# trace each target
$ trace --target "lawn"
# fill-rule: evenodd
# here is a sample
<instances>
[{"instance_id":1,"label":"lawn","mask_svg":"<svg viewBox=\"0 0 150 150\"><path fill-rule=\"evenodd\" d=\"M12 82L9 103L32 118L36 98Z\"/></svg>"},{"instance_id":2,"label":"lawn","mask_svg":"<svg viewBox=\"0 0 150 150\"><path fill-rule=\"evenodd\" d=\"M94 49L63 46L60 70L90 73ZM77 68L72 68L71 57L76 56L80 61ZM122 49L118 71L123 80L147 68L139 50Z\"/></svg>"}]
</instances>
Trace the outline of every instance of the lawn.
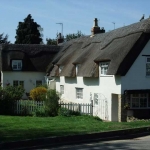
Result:
<instances>
[{"instance_id":1,"label":"lawn","mask_svg":"<svg viewBox=\"0 0 150 150\"><path fill-rule=\"evenodd\" d=\"M122 129L148 126L150 125L150 121L146 122L142 121L136 122L120 122L122 123L116 122L102 122L93 118L94 117L87 116L83 116L63 117L59 116L55 117L30 117L10 116L0 116L0 140L1 142L8 141L13 141L27 139L31 139L44 137L55 136L60 136L78 134L88 133L99 132L105 131Z\"/></svg>"}]
</instances>

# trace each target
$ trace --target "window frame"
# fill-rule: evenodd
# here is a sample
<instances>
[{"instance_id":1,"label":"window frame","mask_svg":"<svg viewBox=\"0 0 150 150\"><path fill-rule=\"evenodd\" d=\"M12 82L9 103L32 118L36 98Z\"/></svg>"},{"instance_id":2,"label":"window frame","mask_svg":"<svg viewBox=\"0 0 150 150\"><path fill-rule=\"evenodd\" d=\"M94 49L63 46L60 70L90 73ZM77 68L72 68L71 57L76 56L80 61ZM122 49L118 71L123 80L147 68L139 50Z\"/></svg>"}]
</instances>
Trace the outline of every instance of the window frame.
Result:
<instances>
[{"instance_id":1,"label":"window frame","mask_svg":"<svg viewBox=\"0 0 150 150\"><path fill-rule=\"evenodd\" d=\"M146 57L146 72L146 77L150 77L150 59L149 61L148 60L150 57ZM149 68L147 68L148 67L149 65ZM149 75L148 76L148 74L149 74Z\"/></svg>"},{"instance_id":2,"label":"window frame","mask_svg":"<svg viewBox=\"0 0 150 150\"><path fill-rule=\"evenodd\" d=\"M107 76L108 66L109 68L109 62L100 62L100 76Z\"/></svg>"},{"instance_id":3,"label":"window frame","mask_svg":"<svg viewBox=\"0 0 150 150\"><path fill-rule=\"evenodd\" d=\"M24 89L24 81L22 80L13 80L13 87L14 86L19 86L20 84ZM14 83L15 81L16 83L16 85Z\"/></svg>"},{"instance_id":4,"label":"window frame","mask_svg":"<svg viewBox=\"0 0 150 150\"><path fill-rule=\"evenodd\" d=\"M130 104L130 108L133 109L146 109L150 108L149 99L148 93L139 93L137 94L131 94L130 97L131 103ZM145 104L144 103L146 104L146 106L141 106ZM146 101L145 103L144 100L145 98L146 100ZM134 105L138 105L139 106L134 106ZM137 96L134 96L135 95ZM143 96L144 95L146 96Z\"/></svg>"},{"instance_id":5,"label":"window frame","mask_svg":"<svg viewBox=\"0 0 150 150\"><path fill-rule=\"evenodd\" d=\"M64 85L60 85L60 94L64 94Z\"/></svg>"},{"instance_id":6,"label":"window frame","mask_svg":"<svg viewBox=\"0 0 150 150\"><path fill-rule=\"evenodd\" d=\"M76 99L81 100L83 100L83 88L76 88Z\"/></svg>"},{"instance_id":7,"label":"window frame","mask_svg":"<svg viewBox=\"0 0 150 150\"><path fill-rule=\"evenodd\" d=\"M36 86L37 87L41 85L43 85L43 81L41 80L36 80L36 84L35 82ZM37 84L38 81L41 81L42 84Z\"/></svg>"},{"instance_id":8,"label":"window frame","mask_svg":"<svg viewBox=\"0 0 150 150\"><path fill-rule=\"evenodd\" d=\"M22 70L22 60L12 60L12 70Z\"/></svg>"}]
</instances>

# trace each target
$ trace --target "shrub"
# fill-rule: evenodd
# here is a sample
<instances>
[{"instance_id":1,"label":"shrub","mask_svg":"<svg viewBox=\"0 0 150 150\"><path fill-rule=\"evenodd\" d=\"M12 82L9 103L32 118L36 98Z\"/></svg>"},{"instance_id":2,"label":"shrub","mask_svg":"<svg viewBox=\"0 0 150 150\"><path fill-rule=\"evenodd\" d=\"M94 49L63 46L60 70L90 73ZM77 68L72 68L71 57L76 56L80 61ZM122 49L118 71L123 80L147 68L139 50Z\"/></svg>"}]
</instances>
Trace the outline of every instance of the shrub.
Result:
<instances>
[{"instance_id":1,"label":"shrub","mask_svg":"<svg viewBox=\"0 0 150 150\"><path fill-rule=\"evenodd\" d=\"M72 115L76 116L80 116L81 115L80 112L76 111L73 111L66 108L59 108L58 115L61 116L68 116L66 117L70 116L74 116Z\"/></svg>"},{"instance_id":2,"label":"shrub","mask_svg":"<svg viewBox=\"0 0 150 150\"><path fill-rule=\"evenodd\" d=\"M0 87L0 114L7 115L12 115L14 112L14 105L16 101L17 100L21 99L23 95L24 91L25 90L21 87L23 86L18 86L14 87L9 85L10 86L8 86L4 88Z\"/></svg>"},{"instance_id":3,"label":"shrub","mask_svg":"<svg viewBox=\"0 0 150 150\"><path fill-rule=\"evenodd\" d=\"M46 88L41 86L42 87L37 87L31 90L30 92L30 96L33 100L40 101L44 99L45 99L46 93L47 93L47 89Z\"/></svg>"},{"instance_id":4,"label":"shrub","mask_svg":"<svg viewBox=\"0 0 150 150\"><path fill-rule=\"evenodd\" d=\"M33 114L33 116L38 117L46 117L46 115L44 107L40 109L36 109L36 110Z\"/></svg>"},{"instance_id":5,"label":"shrub","mask_svg":"<svg viewBox=\"0 0 150 150\"><path fill-rule=\"evenodd\" d=\"M46 115L51 116L56 116L58 113L59 103L60 95L55 91L57 90L50 89L52 90L48 90L47 93L45 100L45 109Z\"/></svg>"}]
</instances>

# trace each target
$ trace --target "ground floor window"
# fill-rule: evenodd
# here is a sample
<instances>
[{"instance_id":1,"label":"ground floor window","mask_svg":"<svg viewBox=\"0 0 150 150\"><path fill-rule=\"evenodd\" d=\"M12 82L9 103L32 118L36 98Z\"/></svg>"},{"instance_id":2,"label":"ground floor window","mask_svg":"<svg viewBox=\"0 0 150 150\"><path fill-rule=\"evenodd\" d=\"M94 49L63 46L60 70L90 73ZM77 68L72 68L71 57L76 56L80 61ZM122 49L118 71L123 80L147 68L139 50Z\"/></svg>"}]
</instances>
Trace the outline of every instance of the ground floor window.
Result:
<instances>
[{"instance_id":1,"label":"ground floor window","mask_svg":"<svg viewBox=\"0 0 150 150\"><path fill-rule=\"evenodd\" d=\"M36 87L43 85L42 84L42 80L36 80Z\"/></svg>"},{"instance_id":2,"label":"ground floor window","mask_svg":"<svg viewBox=\"0 0 150 150\"><path fill-rule=\"evenodd\" d=\"M83 88L76 88L76 99L83 99Z\"/></svg>"},{"instance_id":3,"label":"ground floor window","mask_svg":"<svg viewBox=\"0 0 150 150\"><path fill-rule=\"evenodd\" d=\"M22 85L20 86L24 87L24 81L14 80L13 82L13 86L17 86Z\"/></svg>"},{"instance_id":4,"label":"ground floor window","mask_svg":"<svg viewBox=\"0 0 150 150\"><path fill-rule=\"evenodd\" d=\"M142 94L131 94L131 108L146 108L150 107L150 103L148 99L148 94L144 93Z\"/></svg>"}]
</instances>

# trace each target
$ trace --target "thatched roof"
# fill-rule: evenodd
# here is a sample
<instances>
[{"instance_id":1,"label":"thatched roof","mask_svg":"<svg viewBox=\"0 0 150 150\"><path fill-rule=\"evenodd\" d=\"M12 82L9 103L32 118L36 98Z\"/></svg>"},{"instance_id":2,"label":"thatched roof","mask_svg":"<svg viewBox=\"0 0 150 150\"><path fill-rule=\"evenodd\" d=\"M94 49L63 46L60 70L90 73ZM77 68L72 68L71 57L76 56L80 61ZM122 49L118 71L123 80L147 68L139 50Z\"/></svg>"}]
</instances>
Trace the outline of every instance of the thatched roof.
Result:
<instances>
[{"instance_id":1,"label":"thatched roof","mask_svg":"<svg viewBox=\"0 0 150 150\"><path fill-rule=\"evenodd\" d=\"M140 22L132 24L131 25L116 29L112 31L105 33L96 34L93 36L84 36L77 39L72 40L63 44L63 48L61 50L57 55L53 61L55 65L55 66L50 75L52 76L56 76L60 75L61 76L74 77L75 75L75 66L76 64L80 64L79 66L79 70L77 76L90 77L97 77L99 76L98 65L99 62L107 61L111 61L110 62L107 74L110 75L125 75L135 60L146 44L150 38L150 19L147 19ZM58 72L58 66L64 66L60 74Z\"/></svg>"},{"instance_id":2,"label":"thatched roof","mask_svg":"<svg viewBox=\"0 0 150 150\"><path fill-rule=\"evenodd\" d=\"M50 70L51 62L54 58L56 54L60 50L60 46L39 45L37 44L1 44L0 47L0 70L3 71L12 71L12 67L11 62L13 60L22 60L23 62L23 66L21 71L34 71L49 72Z\"/></svg>"}]
</instances>

